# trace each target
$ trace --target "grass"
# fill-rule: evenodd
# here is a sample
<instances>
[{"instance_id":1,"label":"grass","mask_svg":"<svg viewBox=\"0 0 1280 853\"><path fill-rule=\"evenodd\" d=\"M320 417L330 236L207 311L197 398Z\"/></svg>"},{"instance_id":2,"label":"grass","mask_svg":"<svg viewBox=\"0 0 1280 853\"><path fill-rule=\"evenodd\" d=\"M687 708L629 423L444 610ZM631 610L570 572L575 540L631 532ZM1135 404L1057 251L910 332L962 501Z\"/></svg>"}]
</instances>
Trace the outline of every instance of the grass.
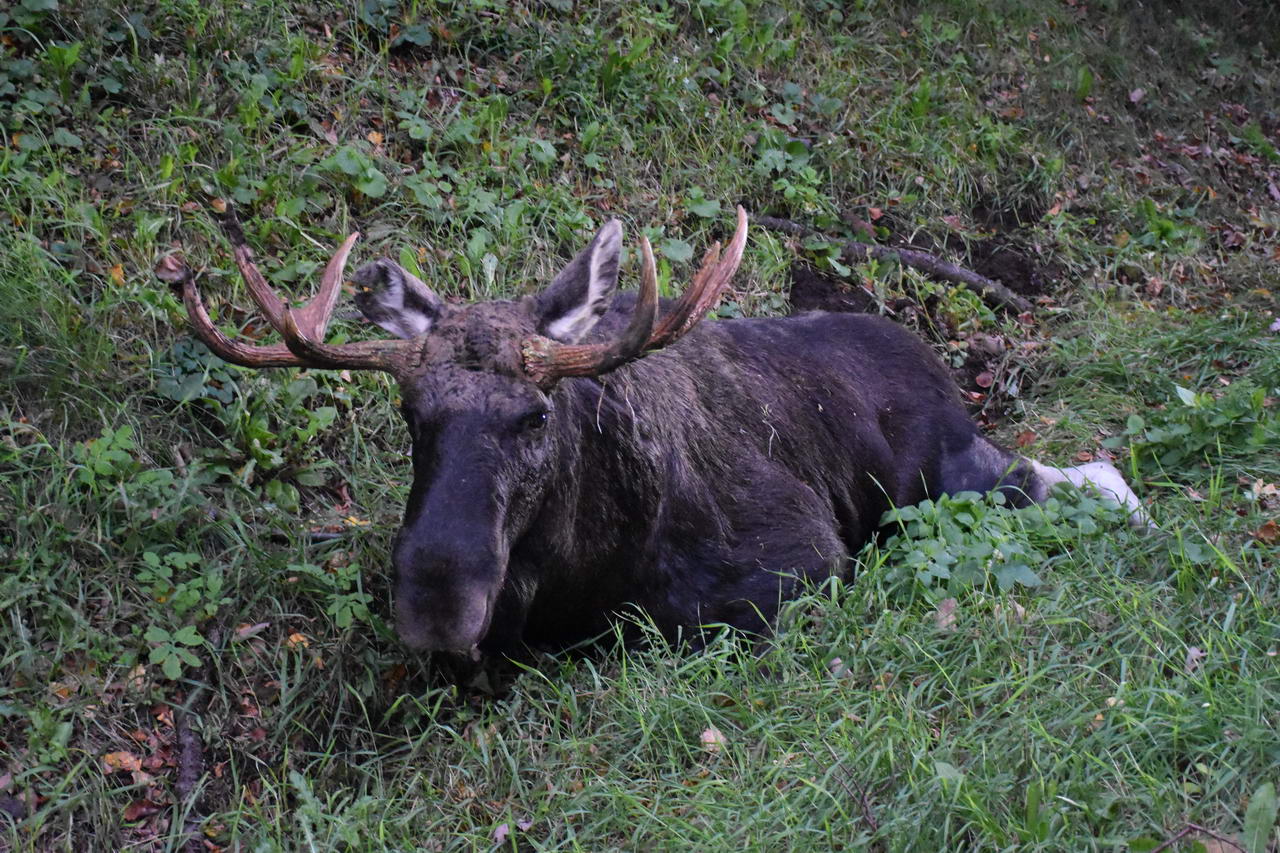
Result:
<instances>
[{"instance_id":1,"label":"grass","mask_svg":"<svg viewBox=\"0 0 1280 853\"><path fill-rule=\"evenodd\" d=\"M1280 506L1280 337L1266 330L1275 318L1277 201L1276 11L1259 2L1232 16L1176 3L1164 17L1120 3L681 2L658 4L305 2L110 4L21 0L0 18L0 644L0 845L20 851L182 847L185 822L221 849L1154 849L1210 849L1226 837L1253 853L1277 845L1266 785L1279 783L1280 631L1274 533ZM1045 520L988 507L979 526L958 525L960 508L935 508L944 553L1034 552L1038 581L1002 591L995 574L929 585L909 569L919 540L890 538L861 552L849 578L793 604L767 647L724 636L696 656L658 644L537 660L498 699L442 681L431 661L406 655L390 629L386 555L408 485L393 388L383 377L238 370L192 345L179 304L150 271L175 242L201 268L219 323L240 328L248 302L210 214L224 200L235 203L275 285L301 297L335 241L358 228L360 259L390 253L452 297L531 293L610 215L654 240L664 282L677 283L738 203L851 236L850 217L868 221L878 237L977 257L993 241L1012 247L1050 277L1027 324L892 264L843 268L830 250L755 230L726 314L783 314L797 254L919 331L958 367L972 363L979 335L1003 341L989 388L960 375L1000 439L1060 465L1086 453L1115 453L1162 529L1135 534L1103 510L1068 501ZM207 773L185 802L178 790L182 725L203 742ZM368 334L345 317L334 334Z\"/></svg>"}]
</instances>

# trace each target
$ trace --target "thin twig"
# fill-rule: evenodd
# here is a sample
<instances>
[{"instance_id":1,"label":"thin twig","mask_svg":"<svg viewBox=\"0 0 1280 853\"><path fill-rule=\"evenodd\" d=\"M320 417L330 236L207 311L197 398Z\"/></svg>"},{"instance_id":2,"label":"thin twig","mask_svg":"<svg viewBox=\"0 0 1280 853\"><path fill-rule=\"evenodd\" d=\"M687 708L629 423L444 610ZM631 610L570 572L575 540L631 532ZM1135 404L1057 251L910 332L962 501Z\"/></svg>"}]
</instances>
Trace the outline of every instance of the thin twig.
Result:
<instances>
[{"instance_id":1,"label":"thin twig","mask_svg":"<svg viewBox=\"0 0 1280 853\"><path fill-rule=\"evenodd\" d=\"M856 795L841 774L844 769L842 761L830 744L825 744L836 763L837 779L851 799L857 800L867 823L873 833L878 831L878 823L868 797L866 787L854 780L852 784L858 788Z\"/></svg>"},{"instance_id":2,"label":"thin twig","mask_svg":"<svg viewBox=\"0 0 1280 853\"><path fill-rule=\"evenodd\" d=\"M1031 303L999 282L925 252L913 249L896 248L850 240L841 242L841 254L845 260L856 263L872 258L879 260L898 259L902 264L919 270L933 277L960 285L976 292L983 299L994 306L1013 309L1020 313L1032 310ZM753 215L752 220L762 228L798 236L821 235L812 228L790 220L767 216Z\"/></svg>"},{"instance_id":3,"label":"thin twig","mask_svg":"<svg viewBox=\"0 0 1280 853\"><path fill-rule=\"evenodd\" d=\"M1188 822L1180 831L1167 839L1157 847L1153 849L1150 853L1161 853L1191 833L1196 832L1207 835L1224 844L1228 845L1236 850L1246 853L1245 848L1231 838L1198 824Z\"/></svg>"}]
</instances>

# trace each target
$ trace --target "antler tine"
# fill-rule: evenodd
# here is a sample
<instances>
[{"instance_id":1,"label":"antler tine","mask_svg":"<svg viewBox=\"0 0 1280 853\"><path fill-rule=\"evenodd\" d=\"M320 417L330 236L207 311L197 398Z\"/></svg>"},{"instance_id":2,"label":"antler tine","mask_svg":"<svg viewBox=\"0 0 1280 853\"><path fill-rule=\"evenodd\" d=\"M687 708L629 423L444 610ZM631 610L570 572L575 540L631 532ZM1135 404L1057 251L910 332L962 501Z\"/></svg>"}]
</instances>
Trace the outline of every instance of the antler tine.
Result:
<instances>
[{"instance_id":1,"label":"antler tine","mask_svg":"<svg viewBox=\"0 0 1280 853\"><path fill-rule=\"evenodd\" d=\"M239 222L232 209L228 208L221 221L222 228L232 245L235 262L254 300L274 329L282 335L285 331L285 315L291 310L272 288L258 269ZM298 328L309 338L318 341L323 339L339 293L348 256L359 237L359 232L353 232L339 247L327 265L316 294L303 308L293 309Z\"/></svg>"},{"instance_id":2,"label":"antler tine","mask_svg":"<svg viewBox=\"0 0 1280 853\"><path fill-rule=\"evenodd\" d=\"M719 300L740 263L747 236L747 214L740 205L737 209L737 228L726 252L721 256L718 242L707 251L702 265L690 286L655 328L653 322L657 299L656 267L649 242L642 236L642 288L633 316L624 334L612 344L568 345L540 336L533 336L526 340L523 349L525 371L540 387L549 388L560 377L600 375L677 340L697 324Z\"/></svg>"},{"instance_id":3,"label":"antler tine","mask_svg":"<svg viewBox=\"0 0 1280 853\"><path fill-rule=\"evenodd\" d=\"M654 349L663 347L677 340L701 320L718 302L740 263L747 236L747 215L742 206L737 207L737 227L726 252L721 256L719 243L714 243L704 256L703 263L690 285L667 314L663 316L647 348Z\"/></svg>"},{"instance_id":4,"label":"antler tine","mask_svg":"<svg viewBox=\"0 0 1280 853\"><path fill-rule=\"evenodd\" d=\"M180 292L185 306L197 336L217 355L226 361L247 367L276 367L307 366L306 362L294 354L283 344L259 346L241 344L226 337L213 323L203 303L192 270L176 256L170 255L162 259L156 268L156 274Z\"/></svg>"},{"instance_id":5,"label":"antler tine","mask_svg":"<svg viewBox=\"0 0 1280 853\"><path fill-rule=\"evenodd\" d=\"M252 297L272 327L278 332L283 332L283 319L287 306L274 291L257 268L251 251L244 236L243 230L233 208L229 206L219 221L225 236L231 244L236 265L250 291Z\"/></svg>"}]
</instances>

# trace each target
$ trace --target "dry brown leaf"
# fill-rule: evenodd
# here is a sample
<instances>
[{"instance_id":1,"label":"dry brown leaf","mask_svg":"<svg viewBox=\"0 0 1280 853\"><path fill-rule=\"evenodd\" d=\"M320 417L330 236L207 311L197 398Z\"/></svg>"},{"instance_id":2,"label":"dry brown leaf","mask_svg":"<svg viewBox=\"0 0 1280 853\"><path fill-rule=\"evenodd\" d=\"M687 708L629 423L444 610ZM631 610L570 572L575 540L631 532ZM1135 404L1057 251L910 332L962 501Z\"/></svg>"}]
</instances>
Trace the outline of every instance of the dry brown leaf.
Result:
<instances>
[{"instance_id":1,"label":"dry brown leaf","mask_svg":"<svg viewBox=\"0 0 1280 853\"><path fill-rule=\"evenodd\" d=\"M118 751L106 754L102 758L104 772L111 773L124 771L131 772L137 772L141 770L141 760L134 754L128 751Z\"/></svg>"},{"instance_id":2,"label":"dry brown leaf","mask_svg":"<svg viewBox=\"0 0 1280 853\"><path fill-rule=\"evenodd\" d=\"M726 738L718 728L711 726L704 730L700 736L700 741L703 749L709 753L718 753L727 742Z\"/></svg>"},{"instance_id":3,"label":"dry brown leaf","mask_svg":"<svg viewBox=\"0 0 1280 853\"><path fill-rule=\"evenodd\" d=\"M504 822L497 827L493 834L493 840L498 844L503 844L510 834L511 828L509 824ZM522 819L516 821L516 828L521 831L526 831L532 827L532 820Z\"/></svg>"},{"instance_id":4,"label":"dry brown leaf","mask_svg":"<svg viewBox=\"0 0 1280 853\"><path fill-rule=\"evenodd\" d=\"M1015 622L1022 622L1026 620L1027 616L1027 610L1016 601L1010 601L1008 605L1008 610L1006 614L1005 607L1000 604L995 604L993 608L994 615L998 618L1003 617Z\"/></svg>"},{"instance_id":5,"label":"dry brown leaf","mask_svg":"<svg viewBox=\"0 0 1280 853\"><path fill-rule=\"evenodd\" d=\"M163 810L163 806L148 799L140 799L132 802L125 808L123 816L125 821L133 822L148 817L153 816Z\"/></svg>"},{"instance_id":6,"label":"dry brown leaf","mask_svg":"<svg viewBox=\"0 0 1280 853\"><path fill-rule=\"evenodd\" d=\"M1208 654L1196 646L1192 646L1188 648L1185 658L1184 669L1187 674L1193 674L1199 667L1201 661Z\"/></svg>"},{"instance_id":7,"label":"dry brown leaf","mask_svg":"<svg viewBox=\"0 0 1280 853\"><path fill-rule=\"evenodd\" d=\"M953 598L947 598L940 601L933 616L937 630L945 632L952 632L956 630L957 614L957 600Z\"/></svg>"},{"instance_id":8,"label":"dry brown leaf","mask_svg":"<svg viewBox=\"0 0 1280 853\"><path fill-rule=\"evenodd\" d=\"M1280 537L1280 527L1275 519L1270 519L1258 528L1253 534L1255 538L1270 545L1275 544Z\"/></svg>"},{"instance_id":9,"label":"dry brown leaf","mask_svg":"<svg viewBox=\"0 0 1280 853\"><path fill-rule=\"evenodd\" d=\"M310 639L304 634L296 632L289 635L286 640L288 647L292 649L305 648L309 648L310 644Z\"/></svg>"},{"instance_id":10,"label":"dry brown leaf","mask_svg":"<svg viewBox=\"0 0 1280 853\"><path fill-rule=\"evenodd\" d=\"M1038 437L1036 433L1030 430L1024 430L1015 437L1015 447L1022 448L1028 446L1036 441Z\"/></svg>"}]
</instances>

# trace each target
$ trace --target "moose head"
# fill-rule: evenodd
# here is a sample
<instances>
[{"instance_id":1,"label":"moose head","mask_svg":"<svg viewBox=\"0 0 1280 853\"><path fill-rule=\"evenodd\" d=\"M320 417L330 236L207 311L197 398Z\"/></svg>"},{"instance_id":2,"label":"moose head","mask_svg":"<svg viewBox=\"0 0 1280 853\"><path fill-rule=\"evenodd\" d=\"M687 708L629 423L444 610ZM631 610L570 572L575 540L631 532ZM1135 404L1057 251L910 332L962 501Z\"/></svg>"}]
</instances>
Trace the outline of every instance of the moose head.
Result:
<instances>
[{"instance_id":1,"label":"moose head","mask_svg":"<svg viewBox=\"0 0 1280 853\"><path fill-rule=\"evenodd\" d=\"M660 316L655 262L649 242L641 236L642 273L639 292L626 327L602 335L596 325L611 304L617 287L622 229L617 219L605 224L586 247L539 294L465 305L448 303L407 270L386 258L367 263L355 273L356 304L366 318L397 337L333 345L323 342L357 233L344 240L324 270L316 296L302 308L290 308L265 281L233 215L223 221L239 270L255 303L284 343L254 346L227 337L209 318L193 272L173 255L163 260L157 273L179 290L197 336L219 357L241 366L377 370L391 374L400 386L402 412L412 439L413 485L393 550L396 628L411 649L472 653L491 628L497 595L507 581L510 549L527 532L547 497L547 485L574 440L558 409L557 385L566 377L598 377L680 340L717 303L740 262L747 234L745 211L738 207L736 231L723 254L713 245L685 293Z\"/></svg>"}]
</instances>

